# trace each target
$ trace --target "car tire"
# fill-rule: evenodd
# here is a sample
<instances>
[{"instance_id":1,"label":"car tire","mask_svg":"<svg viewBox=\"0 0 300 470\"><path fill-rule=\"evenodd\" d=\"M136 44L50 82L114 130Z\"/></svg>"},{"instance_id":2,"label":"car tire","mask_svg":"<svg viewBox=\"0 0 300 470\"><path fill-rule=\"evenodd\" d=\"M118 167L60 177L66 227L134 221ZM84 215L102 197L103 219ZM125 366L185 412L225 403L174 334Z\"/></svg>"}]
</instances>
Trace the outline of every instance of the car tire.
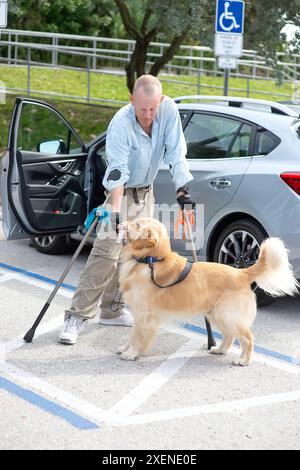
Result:
<instances>
[{"instance_id":1,"label":"car tire","mask_svg":"<svg viewBox=\"0 0 300 470\"><path fill-rule=\"evenodd\" d=\"M70 245L67 240L67 236L58 236L52 235L54 236L47 236L41 237L31 238L31 245L38 251L44 254L53 255L65 253L69 252L70 248Z\"/></svg>"},{"instance_id":2,"label":"car tire","mask_svg":"<svg viewBox=\"0 0 300 470\"><path fill-rule=\"evenodd\" d=\"M259 254L259 248L263 240L269 236L259 225L252 221L245 219L241 219L231 224L222 231L219 235L216 242L213 254L213 261L241 269L249 267L257 261ZM260 308L271 304L275 301L275 298L268 294L254 283L252 287L257 297L257 303Z\"/></svg>"}]
</instances>

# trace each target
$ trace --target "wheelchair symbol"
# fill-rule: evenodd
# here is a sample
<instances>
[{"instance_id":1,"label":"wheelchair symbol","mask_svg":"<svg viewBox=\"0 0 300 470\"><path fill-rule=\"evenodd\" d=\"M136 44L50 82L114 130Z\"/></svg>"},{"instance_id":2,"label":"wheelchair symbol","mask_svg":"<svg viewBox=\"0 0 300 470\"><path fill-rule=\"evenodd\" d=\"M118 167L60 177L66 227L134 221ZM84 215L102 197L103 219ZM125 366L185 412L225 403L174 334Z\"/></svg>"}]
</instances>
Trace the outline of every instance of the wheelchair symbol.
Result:
<instances>
[{"instance_id":1,"label":"wheelchair symbol","mask_svg":"<svg viewBox=\"0 0 300 470\"><path fill-rule=\"evenodd\" d=\"M230 2L225 2L225 10L220 16L219 21L221 28L225 31L229 32L240 27L240 25L238 25L236 19L233 14L233 13L229 11ZM224 24L224 20L228 20L226 21L231 23L230 24L229 26L225 26Z\"/></svg>"}]
</instances>

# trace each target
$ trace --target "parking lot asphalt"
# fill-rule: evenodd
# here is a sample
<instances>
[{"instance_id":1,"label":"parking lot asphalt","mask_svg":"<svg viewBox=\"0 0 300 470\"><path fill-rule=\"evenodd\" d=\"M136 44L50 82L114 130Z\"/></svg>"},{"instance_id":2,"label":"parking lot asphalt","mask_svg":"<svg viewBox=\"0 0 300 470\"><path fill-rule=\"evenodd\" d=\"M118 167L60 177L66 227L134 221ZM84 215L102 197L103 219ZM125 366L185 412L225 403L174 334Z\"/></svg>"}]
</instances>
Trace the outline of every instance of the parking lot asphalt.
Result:
<instances>
[{"instance_id":1,"label":"parking lot asphalt","mask_svg":"<svg viewBox=\"0 0 300 470\"><path fill-rule=\"evenodd\" d=\"M0 240L0 299L1 311L0 350L0 400L1 404L0 449L169 449L299 449L300 430L300 298L284 298L259 311L254 327L256 350L252 365L244 369L230 365L237 352L237 345L224 357L211 356L204 348L206 341L202 318L191 319L188 324L171 323L163 328L148 355L135 362L122 362L116 352L129 333L129 328L99 326L97 317L89 323L75 346L62 346L56 340L63 321L63 311L68 306L88 254L88 249L84 250L65 281L66 285L56 296L31 345L21 339L38 314L71 256L47 256L36 252L27 241L11 242Z\"/></svg>"}]
</instances>

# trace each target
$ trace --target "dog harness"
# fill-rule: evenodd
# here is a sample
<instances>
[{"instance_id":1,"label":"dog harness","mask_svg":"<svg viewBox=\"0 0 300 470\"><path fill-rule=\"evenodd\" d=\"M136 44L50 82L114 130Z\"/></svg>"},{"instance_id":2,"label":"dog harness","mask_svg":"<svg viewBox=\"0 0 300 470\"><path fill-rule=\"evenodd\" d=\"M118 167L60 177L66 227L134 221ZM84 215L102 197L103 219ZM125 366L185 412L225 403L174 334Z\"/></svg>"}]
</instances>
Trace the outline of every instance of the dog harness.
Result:
<instances>
[{"instance_id":1,"label":"dog harness","mask_svg":"<svg viewBox=\"0 0 300 470\"><path fill-rule=\"evenodd\" d=\"M137 262L141 263L148 264L151 271L151 279L152 281L157 287L162 288L167 288L175 285L181 282L187 277L191 270L193 265L193 263L187 260L184 268L178 277L177 280L172 283L168 285L163 286L159 284L155 281L154 274L154 263L156 262L163 261L164 258L159 258L153 257L149 256L151 257L139 258L135 258Z\"/></svg>"}]
</instances>

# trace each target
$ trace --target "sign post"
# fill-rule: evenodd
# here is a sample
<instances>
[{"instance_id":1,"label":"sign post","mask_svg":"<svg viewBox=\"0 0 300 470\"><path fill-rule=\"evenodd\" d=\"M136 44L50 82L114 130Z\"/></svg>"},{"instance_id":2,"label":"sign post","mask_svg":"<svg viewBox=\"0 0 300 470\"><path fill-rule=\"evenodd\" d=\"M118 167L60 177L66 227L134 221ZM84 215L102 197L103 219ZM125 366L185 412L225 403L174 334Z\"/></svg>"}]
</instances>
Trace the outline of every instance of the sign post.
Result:
<instances>
[{"instance_id":1,"label":"sign post","mask_svg":"<svg viewBox=\"0 0 300 470\"><path fill-rule=\"evenodd\" d=\"M237 68L237 58L242 56L244 23L244 18L245 4L243 0L217 0L216 7L215 40L215 56L218 57L218 67L225 69L224 80L224 95L227 96L228 92L229 70Z\"/></svg>"}]
</instances>

